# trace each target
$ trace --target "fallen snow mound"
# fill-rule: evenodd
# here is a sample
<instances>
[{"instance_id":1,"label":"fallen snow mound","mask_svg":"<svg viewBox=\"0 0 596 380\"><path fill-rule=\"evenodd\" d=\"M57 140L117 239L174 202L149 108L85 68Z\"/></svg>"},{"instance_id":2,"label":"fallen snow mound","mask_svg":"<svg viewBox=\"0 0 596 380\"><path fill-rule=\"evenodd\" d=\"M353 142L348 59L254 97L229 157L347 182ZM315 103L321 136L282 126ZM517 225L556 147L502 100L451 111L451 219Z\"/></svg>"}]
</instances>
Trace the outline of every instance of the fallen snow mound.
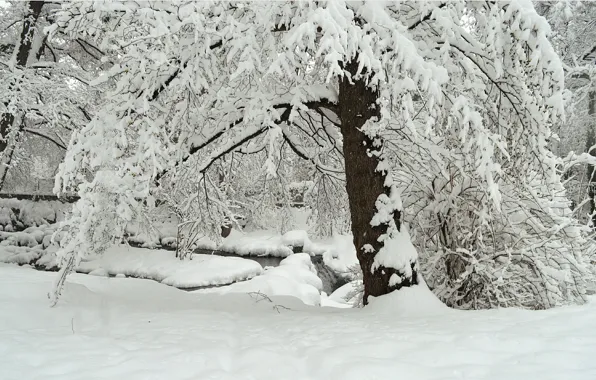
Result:
<instances>
[{"instance_id":1,"label":"fallen snow mound","mask_svg":"<svg viewBox=\"0 0 596 380\"><path fill-rule=\"evenodd\" d=\"M323 259L325 264L337 273L344 273L347 277L349 274L350 268L358 265L358 262L354 245L352 235L334 235L333 237L319 241L313 242L313 251L314 251L323 255Z\"/></svg>"},{"instance_id":2,"label":"fallen snow mound","mask_svg":"<svg viewBox=\"0 0 596 380\"><path fill-rule=\"evenodd\" d=\"M87 273L102 270L107 274L114 276L120 274L133 277L150 279L179 288L192 288L196 287L225 285L238 281L243 281L255 277L262 273L262 267L255 261L232 257L224 257L212 255L194 255L192 259L183 261L176 258L173 251L143 249L124 246L116 246L107 250L103 255L82 261L77 269L78 272Z\"/></svg>"},{"instance_id":3,"label":"fallen snow mound","mask_svg":"<svg viewBox=\"0 0 596 380\"><path fill-rule=\"evenodd\" d=\"M390 315L401 317L407 316L412 317L439 315L452 311L436 297L423 281L418 285L409 287L405 287L386 295L379 297L369 297L369 304L365 309L374 313Z\"/></svg>"},{"instance_id":4,"label":"fallen snow mound","mask_svg":"<svg viewBox=\"0 0 596 380\"><path fill-rule=\"evenodd\" d=\"M224 239L218 249L224 251L234 253L241 256L262 256L285 257L292 255L294 251L283 240L282 235L275 235L268 231L259 231L248 233L244 233L236 230L232 230L230 235Z\"/></svg>"},{"instance_id":5,"label":"fallen snow mound","mask_svg":"<svg viewBox=\"0 0 596 380\"><path fill-rule=\"evenodd\" d=\"M336 303L349 305L354 306L358 300L359 292L360 291L359 286L361 286L361 282L357 281L352 281L340 287L336 290L328 297L332 302Z\"/></svg>"},{"instance_id":6,"label":"fallen snow mound","mask_svg":"<svg viewBox=\"0 0 596 380\"><path fill-rule=\"evenodd\" d=\"M262 275L255 277L248 281L235 283L228 286L203 290L200 292L214 292L222 294L233 293L249 293L262 298L270 298L278 296L289 296L297 298L308 305L320 306L321 302L321 297L320 293L323 285L321 279L317 277L316 270L313 265L308 254L300 253L288 257L280 262L280 267L267 267Z\"/></svg>"}]
</instances>

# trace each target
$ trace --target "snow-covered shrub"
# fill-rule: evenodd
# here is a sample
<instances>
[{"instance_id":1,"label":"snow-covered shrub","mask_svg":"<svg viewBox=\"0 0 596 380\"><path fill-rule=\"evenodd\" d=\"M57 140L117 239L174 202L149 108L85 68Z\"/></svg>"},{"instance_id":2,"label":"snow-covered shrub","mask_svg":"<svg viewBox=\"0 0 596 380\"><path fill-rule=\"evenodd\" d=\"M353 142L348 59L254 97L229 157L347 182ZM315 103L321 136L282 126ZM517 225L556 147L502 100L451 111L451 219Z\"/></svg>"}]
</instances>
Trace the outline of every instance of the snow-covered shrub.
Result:
<instances>
[{"instance_id":1,"label":"snow-covered shrub","mask_svg":"<svg viewBox=\"0 0 596 380\"><path fill-rule=\"evenodd\" d=\"M596 123L596 115L594 99L594 90L596 86L596 66L594 62L596 55L595 47L596 29L593 24L596 17L596 3L587 1L575 0L561 0L557 1L534 1L537 12L546 18L551 26L552 32L550 39L554 47L564 64L565 76L565 102L566 118L553 125L553 131L558 135L550 141L553 152L564 157L573 152L578 153L587 152L596 142L594 127ZM565 186L570 199L574 201L574 208L581 207L577 212L577 217L588 223L591 207L590 202L584 202L589 196L589 183L592 176L592 166L585 164L569 167L565 174ZM591 153L596 156L596 151Z\"/></svg>"},{"instance_id":2,"label":"snow-covered shrub","mask_svg":"<svg viewBox=\"0 0 596 380\"><path fill-rule=\"evenodd\" d=\"M594 279L589 262L596 249L589 228L579 222L573 214L563 186L556 173L550 177L543 171L517 171L515 167L504 168L497 184L500 188L501 201L495 204L474 176L473 167L447 165L443 167L436 161L436 170L410 173L402 171L401 176L412 179L404 182L403 190L407 213L405 218L412 223L414 243L418 249L425 279L439 297L450 306L461 308L489 308L510 306L541 309L569 303L584 302L587 283Z\"/></svg>"},{"instance_id":3,"label":"snow-covered shrub","mask_svg":"<svg viewBox=\"0 0 596 380\"><path fill-rule=\"evenodd\" d=\"M340 289L344 288L342 296L343 300L351 304L355 307L362 307L363 303L364 287L362 277L362 271L358 265L354 265L349 268L353 280L339 289L341 293L342 292Z\"/></svg>"},{"instance_id":4,"label":"snow-covered shrub","mask_svg":"<svg viewBox=\"0 0 596 380\"><path fill-rule=\"evenodd\" d=\"M0 228L5 231L21 231L29 227L33 227L55 223L63 220L71 206L70 204L64 203L57 201L41 201L8 199L0 199Z\"/></svg>"}]
</instances>

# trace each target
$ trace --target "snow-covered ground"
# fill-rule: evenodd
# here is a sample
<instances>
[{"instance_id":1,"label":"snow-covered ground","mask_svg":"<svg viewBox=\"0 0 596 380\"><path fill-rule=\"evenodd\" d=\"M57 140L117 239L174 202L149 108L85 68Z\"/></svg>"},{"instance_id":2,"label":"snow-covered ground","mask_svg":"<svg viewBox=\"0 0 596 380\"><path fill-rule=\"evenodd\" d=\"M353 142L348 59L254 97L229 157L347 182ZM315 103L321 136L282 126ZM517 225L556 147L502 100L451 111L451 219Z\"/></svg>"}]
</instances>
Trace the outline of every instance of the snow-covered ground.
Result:
<instances>
[{"instance_id":1,"label":"snow-covered ground","mask_svg":"<svg viewBox=\"0 0 596 380\"><path fill-rule=\"evenodd\" d=\"M290 298L271 297L271 302L256 295L188 293L147 280L97 277L77 274L69 277L63 297L56 308L48 308L47 294L57 274L0 264L0 380L141 379L389 379L444 380L448 379L541 380L594 380L596 376L596 304L543 311L497 310L476 312L456 311L444 308L423 288L400 292L374 301L363 310L310 307Z\"/></svg>"},{"instance_id":2,"label":"snow-covered ground","mask_svg":"<svg viewBox=\"0 0 596 380\"><path fill-rule=\"evenodd\" d=\"M308 223L309 211L302 209L292 209L293 226L297 229L283 234L274 229L240 231L234 230L220 244L204 236L198 243L198 247L209 250L220 250L243 257L254 256L275 257L269 262L262 259L260 265L252 261L238 258L198 255L191 261L176 260L172 251L140 249L123 246L110 248L103 256L86 258L77 270L81 272L99 275L123 275L150 279L181 288L192 288L210 286L219 286L250 279L263 273L262 265L277 265L279 260L293 256L295 250L322 256L325 268L319 273L324 280L324 291L334 291L337 280L352 277L349 268L358 264L351 236L340 235L324 239L311 239L307 231L311 228ZM70 205L59 202L39 202L5 199L0 201L0 262L24 265L28 264L40 269L56 269L58 265L56 257L57 245L51 243L52 237L58 226L55 222L62 220ZM288 266L274 271L265 271L265 275L248 283L221 290L237 292L257 288L268 294L290 294L314 305L321 303L320 295L321 287L310 277L316 277L311 268L305 268L301 265L295 266L288 277ZM177 222L165 209L158 209L153 217L153 225L149 227L145 221L130 224L127 229L129 243L151 248L170 246L176 242ZM292 261L298 263L300 259Z\"/></svg>"},{"instance_id":3,"label":"snow-covered ground","mask_svg":"<svg viewBox=\"0 0 596 380\"><path fill-rule=\"evenodd\" d=\"M149 279L182 289L192 289L200 287L220 287L212 291L223 293L233 292L244 293L256 291L269 295L286 295L295 297L310 305L320 305L323 285L309 255L305 253L293 254L290 249L290 255L282 259L279 267L271 268L267 267L263 268L258 262L240 257L232 257L202 254L196 254L189 260L181 260L175 257L175 253L168 250L136 248L125 245L111 247L101 255L84 258L77 268L77 272L106 277L121 276ZM0 262L23 265L33 264L43 268L54 268L58 265L55 253L56 246L47 246L44 242L48 236L43 234L37 227L31 228L33 232L14 232L0 243ZM337 258L329 257L330 262L336 262ZM0 238L7 232L0 232ZM34 232L40 232L38 237Z\"/></svg>"}]
</instances>

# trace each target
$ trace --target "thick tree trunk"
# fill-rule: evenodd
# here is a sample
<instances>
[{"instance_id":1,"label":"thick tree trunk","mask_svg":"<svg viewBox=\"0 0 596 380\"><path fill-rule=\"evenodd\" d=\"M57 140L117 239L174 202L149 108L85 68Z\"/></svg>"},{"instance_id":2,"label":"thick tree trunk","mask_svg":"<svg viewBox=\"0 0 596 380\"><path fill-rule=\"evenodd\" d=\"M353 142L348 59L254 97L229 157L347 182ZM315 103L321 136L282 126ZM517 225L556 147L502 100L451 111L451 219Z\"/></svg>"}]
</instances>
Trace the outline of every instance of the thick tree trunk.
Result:
<instances>
[{"instance_id":1,"label":"thick tree trunk","mask_svg":"<svg viewBox=\"0 0 596 380\"><path fill-rule=\"evenodd\" d=\"M16 57L16 65L21 68L26 66L30 55L32 51L35 30L35 26L43 8L45 1L30 1L28 4L29 11L24 20ZM0 115L0 190L3 187L12 158L17 141L9 141L8 136L16 120L16 116L12 113L7 112ZM18 133L16 133L14 139L18 139L18 135L22 132L23 124L20 124ZM9 91L14 90L12 89L19 84L15 82Z\"/></svg>"},{"instance_id":2,"label":"thick tree trunk","mask_svg":"<svg viewBox=\"0 0 596 380\"><path fill-rule=\"evenodd\" d=\"M388 194L389 189L384 186L386 175L376 170L379 163L378 154L383 143L377 139L378 146L374 146L372 140L360 130L368 120L380 117L379 108L377 102L379 95L377 91L369 88L363 80L350 80L344 77L341 81L339 87L339 117L341 121L341 132L343 136L343 149L345 161L346 184L351 216L353 238L359 262L363 273L364 291L364 304L368 304L368 296L380 296L402 287L417 284L417 272L412 268L413 275L409 278L404 279L400 284L390 286L390 278L394 273L403 278L403 274L392 268L380 267L372 271L375 255L384 245L378 241L379 237L387 232L388 225L372 226L371 221L377 210L375 204L380 194ZM345 70L354 75L358 67L357 58L345 65ZM400 212L396 210L393 215L397 228L400 229ZM373 252L368 252L363 249L364 245L369 245L373 248Z\"/></svg>"}]
</instances>

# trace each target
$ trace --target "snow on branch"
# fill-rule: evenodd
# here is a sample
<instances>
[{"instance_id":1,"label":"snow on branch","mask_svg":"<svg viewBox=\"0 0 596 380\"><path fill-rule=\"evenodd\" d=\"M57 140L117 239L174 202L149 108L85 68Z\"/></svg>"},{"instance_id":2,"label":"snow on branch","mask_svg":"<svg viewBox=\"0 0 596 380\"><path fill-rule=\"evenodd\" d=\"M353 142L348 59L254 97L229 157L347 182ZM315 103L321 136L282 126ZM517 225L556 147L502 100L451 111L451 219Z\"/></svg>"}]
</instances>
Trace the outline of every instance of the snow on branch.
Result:
<instances>
[{"instance_id":1,"label":"snow on branch","mask_svg":"<svg viewBox=\"0 0 596 380\"><path fill-rule=\"evenodd\" d=\"M250 122L252 126L246 127L244 117L232 122L227 128L223 128L213 133L207 138L203 139L198 143L192 143L188 151L176 165L177 166L186 162L193 155L204 150L221 139L227 140L224 144L217 147L206 160L205 162L198 167L198 171L202 173L206 171L213 163L225 155L235 150L247 142L266 132L271 125L269 124L261 124L253 119ZM278 117L273 117L273 123L278 125L283 123L287 123L293 118L297 108L310 110L323 108L335 111L336 107L335 103L319 96L319 99L313 101L299 102L296 97L293 97L293 104L287 103L276 104L271 107L272 110L284 110ZM158 181L166 175L167 169L156 175L156 181ZM239 131L236 131L238 125L243 125ZM335 171L328 168L324 168L325 171ZM285 133L286 139L289 133ZM295 148L296 144L290 145Z\"/></svg>"}]
</instances>

